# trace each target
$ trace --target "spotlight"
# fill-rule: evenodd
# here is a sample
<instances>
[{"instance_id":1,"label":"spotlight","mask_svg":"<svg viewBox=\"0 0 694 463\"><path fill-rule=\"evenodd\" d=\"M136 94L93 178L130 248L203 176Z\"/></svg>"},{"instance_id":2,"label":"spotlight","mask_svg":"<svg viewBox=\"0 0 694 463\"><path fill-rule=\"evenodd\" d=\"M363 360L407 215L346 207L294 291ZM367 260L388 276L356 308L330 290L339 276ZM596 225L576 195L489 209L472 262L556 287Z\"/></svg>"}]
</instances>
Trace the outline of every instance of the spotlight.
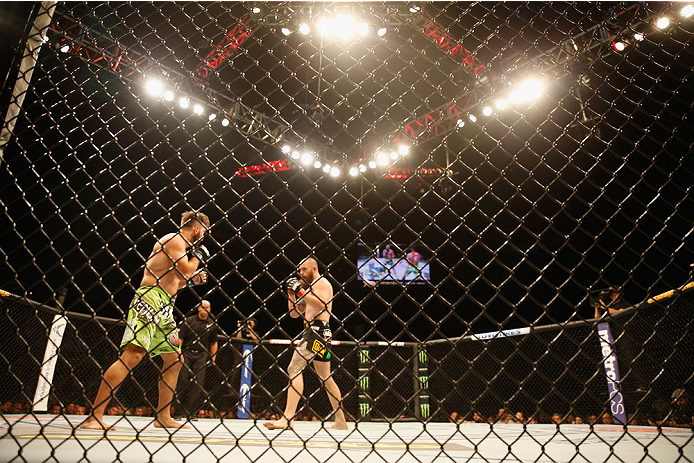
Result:
<instances>
[{"instance_id":1,"label":"spotlight","mask_svg":"<svg viewBox=\"0 0 694 463\"><path fill-rule=\"evenodd\" d=\"M373 169L376 168L377 164L375 161L371 160L370 160L368 164L369 168Z\"/></svg>"},{"instance_id":2,"label":"spotlight","mask_svg":"<svg viewBox=\"0 0 694 463\"><path fill-rule=\"evenodd\" d=\"M182 98L179 100L179 104L181 108L188 108L190 103L188 98Z\"/></svg>"},{"instance_id":3,"label":"spotlight","mask_svg":"<svg viewBox=\"0 0 694 463\"><path fill-rule=\"evenodd\" d=\"M400 145L398 150L400 155L407 155L409 152L409 147L405 145Z\"/></svg>"},{"instance_id":4,"label":"spotlight","mask_svg":"<svg viewBox=\"0 0 694 463\"><path fill-rule=\"evenodd\" d=\"M308 165L312 163L313 161L313 155L309 153L304 153L301 158L301 162L305 165Z\"/></svg>"},{"instance_id":5,"label":"spotlight","mask_svg":"<svg viewBox=\"0 0 694 463\"><path fill-rule=\"evenodd\" d=\"M303 22L300 26L299 31L301 34L306 35L310 32L310 29L308 25L304 23Z\"/></svg>"},{"instance_id":6,"label":"spotlight","mask_svg":"<svg viewBox=\"0 0 694 463\"><path fill-rule=\"evenodd\" d=\"M621 52L625 50L626 46L627 45L623 42L619 41L613 41L612 44L613 49L618 52Z\"/></svg>"},{"instance_id":7,"label":"spotlight","mask_svg":"<svg viewBox=\"0 0 694 463\"><path fill-rule=\"evenodd\" d=\"M398 156L398 153L394 151L390 153L390 159L393 160L397 160Z\"/></svg>"},{"instance_id":8,"label":"spotlight","mask_svg":"<svg viewBox=\"0 0 694 463\"><path fill-rule=\"evenodd\" d=\"M166 91L164 94L164 99L167 101L171 101L174 99L174 95L172 91Z\"/></svg>"},{"instance_id":9,"label":"spotlight","mask_svg":"<svg viewBox=\"0 0 694 463\"><path fill-rule=\"evenodd\" d=\"M693 14L694 16L694 5L689 4L683 7L680 12L681 16L688 18L692 17Z\"/></svg>"},{"instance_id":10,"label":"spotlight","mask_svg":"<svg viewBox=\"0 0 694 463\"><path fill-rule=\"evenodd\" d=\"M290 152L291 150L290 146L289 145L285 145L281 147L282 151L282 152L286 154Z\"/></svg>"},{"instance_id":11,"label":"spotlight","mask_svg":"<svg viewBox=\"0 0 694 463\"><path fill-rule=\"evenodd\" d=\"M162 82L157 79L148 79L146 83L146 89L148 93L154 96L160 96L163 90Z\"/></svg>"},{"instance_id":12,"label":"spotlight","mask_svg":"<svg viewBox=\"0 0 694 463\"><path fill-rule=\"evenodd\" d=\"M353 18L349 16L339 15L333 22L333 26L334 32L337 37L344 38L350 38L354 30L354 25Z\"/></svg>"},{"instance_id":13,"label":"spotlight","mask_svg":"<svg viewBox=\"0 0 694 463\"><path fill-rule=\"evenodd\" d=\"M501 110L506 108L507 107L507 103L506 100L500 99L495 102L496 107Z\"/></svg>"},{"instance_id":14,"label":"spotlight","mask_svg":"<svg viewBox=\"0 0 694 463\"><path fill-rule=\"evenodd\" d=\"M388 162L388 157L386 153L380 152L381 153L377 153L376 160L378 164L383 166L387 164Z\"/></svg>"},{"instance_id":15,"label":"spotlight","mask_svg":"<svg viewBox=\"0 0 694 463\"><path fill-rule=\"evenodd\" d=\"M292 158L296 160L297 159L299 159L300 155L301 154L297 151L293 151L291 155Z\"/></svg>"},{"instance_id":16,"label":"spotlight","mask_svg":"<svg viewBox=\"0 0 694 463\"><path fill-rule=\"evenodd\" d=\"M212 121L216 119L216 115L215 113L211 113L208 118L210 122L211 121Z\"/></svg>"},{"instance_id":17,"label":"spotlight","mask_svg":"<svg viewBox=\"0 0 694 463\"><path fill-rule=\"evenodd\" d=\"M316 168L317 169L321 168L322 164L319 160L316 160L313 165L315 169Z\"/></svg>"},{"instance_id":18,"label":"spotlight","mask_svg":"<svg viewBox=\"0 0 694 463\"><path fill-rule=\"evenodd\" d=\"M49 39L47 35L44 35L42 39L42 43L45 43L49 41Z\"/></svg>"},{"instance_id":19,"label":"spotlight","mask_svg":"<svg viewBox=\"0 0 694 463\"><path fill-rule=\"evenodd\" d=\"M635 41L643 41L644 39L644 34L642 33L635 33L633 37Z\"/></svg>"},{"instance_id":20,"label":"spotlight","mask_svg":"<svg viewBox=\"0 0 694 463\"><path fill-rule=\"evenodd\" d=\"M194 113L200 115L204 114L203 113L203 108L200 104L196 104L193 109Z\"/></svg>"},{"instance_id":21,"label":"spotlight","mask_svg":"<svg viewBox=\"0 0 694 463\"><path fill-rule=\"evenodd\" d=\"M670 24L670 22L669 18L665 17L661 17L655 20L654 19L654 23L657 28L662 30L663 29L667 28Z\"/></svg>"},{"instance_id":22,"label":"spotlight","mask_svg":"<svg viewBox=\"0 0 694 463\"><path fill-rule=\"evenodd\" d=\"M359 171L361 172L365 172L366 170L366 166L364 164L360 164L359 167Z\"/></svg>"},{"instance_id":23,"label":"spotlight","mask_svg":"<svg viewBox=\"0 0 694 463\"><path fill-rule=\"evenodd\" d=\"M469 114L468 116L470 121L474 122L472 123L476 122L477 119L475 115L473 114Z\"/></svg>"},{"instance_id":24,"label":"spotlight","mask_svg":"<svg viewBox=\"0 0 694 463\"><path fill-rule=\"evenodd\" d=\"M362 36L364 36L368 34L369 30L369 25L365 23L360 23L357 27L357 33Z\"/></svg>"},{"instance_id":25,"label":"spotlight","mask_svg":"<svg viewBox=\"0 0 694 463\"><path fill-rule=\"evenodd\" d=\"M221 124L222 122L222 126L227 127L229 125L230 121L226 118L224 118L223 120L222 118Z\"/></svg>"},{"instance_id":26,"label":"spotlight","mask_svg":"<svg viewBox=\"0 0 694 463\"><path fill-rule=\"evenodd\" d=\"M421 8L418 6L412 6L414 7L410 7L409 10L410 12L415 13L419 11L420 11Z\"/></svg>"},{"instance_id":27,"label":"spotlight","mask_svg":"<svg viewBox=\"0 0 694 463\"><path fill-rule=\"evenodd\" d=\"M66 53L70 51L70 45L66 44L60 48L60 50L62 53Z\"/></svg>"},{"instance_id":28,"label":"spotlight","mask_svg":"<svg viewBox=\"0 0 694 463\"><path fill-rule=\"evenodd\" d=\"M280 29L282 30L281 31L285 36L289 36L291 33L291 32L288 28L284 27Z\"/></svg>"},{"instance_id":29,"label":"spotlight","mask_svg":"<svg viewBox=\"0 0 694 463\"><path fill-rule=\"evenodd\" d=\"M351 167L349 170L349 174L354 177L355 176L358 174L358 169L355 167Z\"/></svg>"},{"instance_id":30,"label":"spotlight","mask_svg":"<svg viewBox=\"0 0 694 463\"><path fill-rule=\"evenodd\" d=\"M253 13L257 14L261 12L261 9L258 7L254 7L252 10Z\"/></svg>"},{"instance_id":31,"label":"spotlight","mask_svg":"<svg viewBox=\"0 0 694 463\"><path fill-rule=\"evenodd\" d=\"M332 167L330 170L330 175L333 177L338 177L340 174L341 173L339 168L335 167Z\"/></svg>"},{"instance_id":32,"label":"spotlight","mask_svg":"<svg viewBox=\"0 0 694 463\"><path fill-rule=\"evenodd\" d=\"M464 127L465 123L462 119L458 119L456 125L460 128Z\"/></svg>"},{"instance_id":33,"label":"spotlight","mask_svg":"<svg viewBox=\"0 0 694 463\"><path fill-rule=\"evenodd\" d=\"M322 169L325 173L329 173L331 170L330 166L326 164L324 164Z\"/></svg>"},{"instance_id":34,"label":"spotlight","mask_svg":"<svg viewBox=\"0 0 694 463\"><path fill-rule=\"evenodd\" d=\"M320 34L325 35L327 36L332 34L334 29L333 26L332 22L328 19L322 19L318 24L318 30Z\"/></svg>"},{"instance_id":35,"label":"spotlight","mask_svg":"<svg viewBox=\"0 0 694 463\"><path fill-rule=\"evenodd\" d=\"M483 108L483 114L486 116L490 116L492 113L492 108L488 106Z\"/></svg>"},{"instance_id":36,"label":"spotlight","mask_svg":"<svg viewBox=\"0 0 694 463\"><path fill-rule=\"evenodd\" d=\"M383 28L378 29L377 34L380 37L384 36L386 34L387 30L384 26Z\"/></svg>"}]
</instances>

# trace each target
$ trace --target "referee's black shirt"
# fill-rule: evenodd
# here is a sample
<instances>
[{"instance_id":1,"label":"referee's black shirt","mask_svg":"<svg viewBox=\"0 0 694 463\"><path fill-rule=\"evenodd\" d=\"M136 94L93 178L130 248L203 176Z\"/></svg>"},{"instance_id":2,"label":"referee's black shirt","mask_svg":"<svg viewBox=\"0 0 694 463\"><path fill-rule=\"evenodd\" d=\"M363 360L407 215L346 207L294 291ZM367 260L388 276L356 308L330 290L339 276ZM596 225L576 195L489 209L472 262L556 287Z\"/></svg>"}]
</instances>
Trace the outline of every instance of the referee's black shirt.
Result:
<instances>
[{"instance_id":1,"label":"referee's black shirt","mask_svg":"<svg viewBox=\"0 0 694 463\"><path fill-rule=\"evenodd\" d=\"M201 320L197 314L186 318L180 331L179 336L181 340L183 350L200 351L208 352L211 344L217 342L218 330L217 325L211 316L205 320Z\"/></svg>"}]
</instances>

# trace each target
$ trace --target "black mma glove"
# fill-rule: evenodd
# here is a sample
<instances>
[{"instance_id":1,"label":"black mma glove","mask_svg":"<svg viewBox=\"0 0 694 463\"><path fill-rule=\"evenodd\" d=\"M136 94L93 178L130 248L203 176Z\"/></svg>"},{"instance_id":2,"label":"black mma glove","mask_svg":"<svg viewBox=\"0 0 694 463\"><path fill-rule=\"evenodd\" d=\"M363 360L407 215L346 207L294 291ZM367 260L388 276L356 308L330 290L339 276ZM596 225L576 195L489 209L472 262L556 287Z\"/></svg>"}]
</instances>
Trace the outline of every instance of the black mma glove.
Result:
<instances>
[{"instance_id":1,"label":"black mma glove","mask_svg":"<svg viewBox=\"0 0 694 463\"><path fill-rule=\"evenodd\" d=\"M297 278L293 277L286 281L288 282L286 284L288 294L293 294L298 297L302 296L304 292L300 282Z\"/></svg>"},{"instance_id":2,"label":"black mma glove","mask_svg":"<svg viewBox=\"0 0 694 463\"><path fill-rule=\"evenodd\" d=\"M208 249L204 245L200 244L201 245L194 246L190 251L190 257L196 257L202 265L210 256Z\"/></svg>"}]
</instances>

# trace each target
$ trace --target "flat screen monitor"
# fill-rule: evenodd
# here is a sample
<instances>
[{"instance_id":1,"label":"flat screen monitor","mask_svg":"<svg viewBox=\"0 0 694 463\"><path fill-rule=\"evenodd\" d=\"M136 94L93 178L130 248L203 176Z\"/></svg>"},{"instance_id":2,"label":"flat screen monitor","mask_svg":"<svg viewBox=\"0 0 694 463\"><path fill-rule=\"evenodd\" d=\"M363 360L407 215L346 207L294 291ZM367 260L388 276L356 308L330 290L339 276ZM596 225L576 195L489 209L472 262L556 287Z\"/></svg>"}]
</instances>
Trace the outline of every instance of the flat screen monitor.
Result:
<instances>
[{"instance_id":1,"label":"flat screen monitor","mask_svg":"<svg viewBox=\"0 0 694 463\"><path fill-rule=\"evenodd\" d=\"M431 279L430 262L428 257L416 247L392 243L384 243L371 246L360 246L360 255L357 259L358 279L373 284L423 284Z\"/></svg>"}]
</instances>

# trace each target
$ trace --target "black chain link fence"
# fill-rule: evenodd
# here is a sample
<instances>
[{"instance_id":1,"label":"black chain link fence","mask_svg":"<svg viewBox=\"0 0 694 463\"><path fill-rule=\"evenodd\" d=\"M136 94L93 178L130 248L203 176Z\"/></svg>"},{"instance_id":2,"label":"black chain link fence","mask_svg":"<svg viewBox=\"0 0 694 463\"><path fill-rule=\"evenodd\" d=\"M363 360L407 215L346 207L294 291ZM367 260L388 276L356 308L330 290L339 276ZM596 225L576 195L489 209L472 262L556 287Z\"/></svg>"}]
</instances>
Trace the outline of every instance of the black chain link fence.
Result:
<instances>
[{"instance_id":1,"label":"black chain link fence","mask_svg":"<svg viewBox=\"0 0 694 463\"><path fill-rule=\"evenodd\" d=\"M238 410L242 342L234 337L239 319L257 318L250 413L257 421L281 414L285 400L289 359L303 324L288 316L285 283L305 256L315 256L332 285L333 370L348 421L472 421L541 423L603 420L620 424L603 356L609 354L599 323L609 323L621 372L618 395L630 424L687 425L673 410L673 397L692 393L691 294L684 292L647 305L638 302L690 282L694 252L692 240L692 133L691 109L694 18L687 3L473 3L453 2L217 3L45 2L34 6L3 86L0 173L0 286L2 297L0 396L4 415L30 412L55 314L67 314L48 403L68 415L90 410L104 371L117 359L128 307L156 239L177 230L181 213L192 209L209 215L207 284L183 288L175 298L177 323L204 299L209 300L220 335L216 361L208 364L201 407L212 417L232 418ZM145 360L129 376L111 404L115 414L151 414L156 409L161 361ZM307 374L299 419L330 420L331 409L316 375ZM614 287L624 303L614 306L605 289ZM606 314L599 304L630 309Z\"/></svg>"}]
</instances>

